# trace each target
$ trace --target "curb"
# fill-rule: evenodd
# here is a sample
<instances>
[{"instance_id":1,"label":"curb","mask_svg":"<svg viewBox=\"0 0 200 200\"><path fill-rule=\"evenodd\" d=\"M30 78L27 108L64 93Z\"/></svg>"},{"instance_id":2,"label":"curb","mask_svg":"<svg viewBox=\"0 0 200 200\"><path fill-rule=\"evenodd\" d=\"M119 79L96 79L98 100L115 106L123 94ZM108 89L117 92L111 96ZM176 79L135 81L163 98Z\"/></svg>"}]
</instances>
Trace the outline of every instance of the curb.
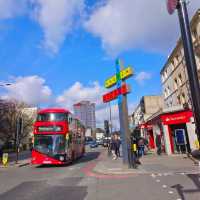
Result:
<instances>
[{"instance_id":1,"label":"curb","mask_svg":"<svg viewBox=\"0 0 200 200\"><path fill-rule=\"evenodd\" d=\"M200 166L200 161L199 160L194 158L192 155L188 155L188 157L186 158L188 158L194 162L194 165L199 166Z\"/></svg>"}]
</instances>

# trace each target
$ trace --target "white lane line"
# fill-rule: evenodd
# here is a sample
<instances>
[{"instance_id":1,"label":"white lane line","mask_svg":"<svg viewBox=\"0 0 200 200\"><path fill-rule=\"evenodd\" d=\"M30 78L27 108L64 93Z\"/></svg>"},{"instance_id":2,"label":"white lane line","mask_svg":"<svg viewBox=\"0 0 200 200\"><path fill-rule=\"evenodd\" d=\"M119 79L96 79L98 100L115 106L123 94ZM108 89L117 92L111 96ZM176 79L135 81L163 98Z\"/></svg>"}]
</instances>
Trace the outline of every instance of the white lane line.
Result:
<instances>
[{"instance_id":1,"label":"white lane line","mask_svg":"<svg viewBox=\"0 0 200 200\"><path fill-rule=\"evenodd\" d=\"M167 188L167 185L162 185L163 188Z\"/></svg>"},{"instance_id":2,"label":"white lane line","mask_svg":"<svg viewBox=\"0 0 200 200\"><path fill-rule=\"evenodd\" d=\"M168 191L169 194L173 194L175 192L172 191Z\"/></svg>"},{"instance_id":3,"label":"white lane line","mask_svg":"<svg viewBox=\"0 0 200 200\"><path fill-rule=\"evenodd\" d=\"M179 198L178 198L177 200L183 200Z\"/></svg>"},{"instance_id":4,"label":"white lane line","mask_svg":"<svg viewBox=\"0 0 200 200\"><path fill-rule=\"evenodd\" d=\"M160 182L159 178L158 180L157 178L156 182Z\"/></svg>"}]
</instances>

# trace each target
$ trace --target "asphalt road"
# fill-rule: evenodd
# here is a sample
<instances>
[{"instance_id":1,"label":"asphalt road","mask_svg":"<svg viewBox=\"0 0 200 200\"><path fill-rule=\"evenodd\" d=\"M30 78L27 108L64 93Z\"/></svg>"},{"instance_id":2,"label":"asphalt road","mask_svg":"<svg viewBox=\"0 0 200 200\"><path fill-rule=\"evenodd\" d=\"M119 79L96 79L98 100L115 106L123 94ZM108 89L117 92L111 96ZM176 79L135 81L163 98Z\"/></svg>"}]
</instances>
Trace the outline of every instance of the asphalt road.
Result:
<instances>
[{"instance_id":1,"label":"asphalt road","mask_svg":"<svg viewBox=\"0 0 200 200\"><path fill-rule=\"evenodd\" d=\"M200 200L200 174L138 174L126 178L107 176L109 177L91 176L84 172L91 170L91 166L96 162L101 162L100 158L100 154L102 150L99 148L89 152L81 159L71 165L62 167L40 166L31 166L31 165L20 167L0 168L0 200L59 200L124 200L172 200Z\"/></svg>"}]
</instances>

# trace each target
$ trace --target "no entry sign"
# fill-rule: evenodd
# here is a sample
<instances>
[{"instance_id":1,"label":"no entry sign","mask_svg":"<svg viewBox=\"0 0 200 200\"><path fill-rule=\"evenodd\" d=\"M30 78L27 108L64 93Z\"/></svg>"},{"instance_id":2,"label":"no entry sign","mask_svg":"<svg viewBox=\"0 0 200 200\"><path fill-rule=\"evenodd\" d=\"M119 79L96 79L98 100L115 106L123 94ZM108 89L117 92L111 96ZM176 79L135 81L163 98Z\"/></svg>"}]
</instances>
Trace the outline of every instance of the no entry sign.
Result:
<instances>
[{"instance_id":1,"label":"no entry sign","mask_svg":"<svg viewBox=\"0 0 200 200\"><path fill-rule=\"evenodd\" d=\"M178 1L180 0L167 0L167 9L169 14L173 14L173 13L175 10L178 4Z\"/></svg>"}]
</instances>

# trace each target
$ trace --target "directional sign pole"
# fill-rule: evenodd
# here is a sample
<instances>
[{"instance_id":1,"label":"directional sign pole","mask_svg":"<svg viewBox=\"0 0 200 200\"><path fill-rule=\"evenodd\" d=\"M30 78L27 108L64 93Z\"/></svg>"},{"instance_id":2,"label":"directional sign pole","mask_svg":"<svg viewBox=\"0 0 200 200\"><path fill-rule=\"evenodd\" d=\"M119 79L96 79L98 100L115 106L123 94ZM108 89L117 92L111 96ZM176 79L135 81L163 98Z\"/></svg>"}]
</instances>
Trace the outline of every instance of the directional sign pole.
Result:
<instances>
[{"instance_id":1,"label":"directional sign pole","mask_svg":"<svg viewBox=\"0 0 200 200\"><path fill-rule=\"evenodd\" d=\"M129 134L128 116L127 99L126 95L119 95L118 98L119 117L120 119L120 135L122 139L122 145L123 159L123 163L126 164L130 164L130 162L128 156L128 150L129 140L130 136L129 138L130 132ZM122 83L122 82L119 76L120 72L120 65L119 60L116 61L116 65L117 83L117 88L120 88Z\"/></svg>"}]
</instances>

